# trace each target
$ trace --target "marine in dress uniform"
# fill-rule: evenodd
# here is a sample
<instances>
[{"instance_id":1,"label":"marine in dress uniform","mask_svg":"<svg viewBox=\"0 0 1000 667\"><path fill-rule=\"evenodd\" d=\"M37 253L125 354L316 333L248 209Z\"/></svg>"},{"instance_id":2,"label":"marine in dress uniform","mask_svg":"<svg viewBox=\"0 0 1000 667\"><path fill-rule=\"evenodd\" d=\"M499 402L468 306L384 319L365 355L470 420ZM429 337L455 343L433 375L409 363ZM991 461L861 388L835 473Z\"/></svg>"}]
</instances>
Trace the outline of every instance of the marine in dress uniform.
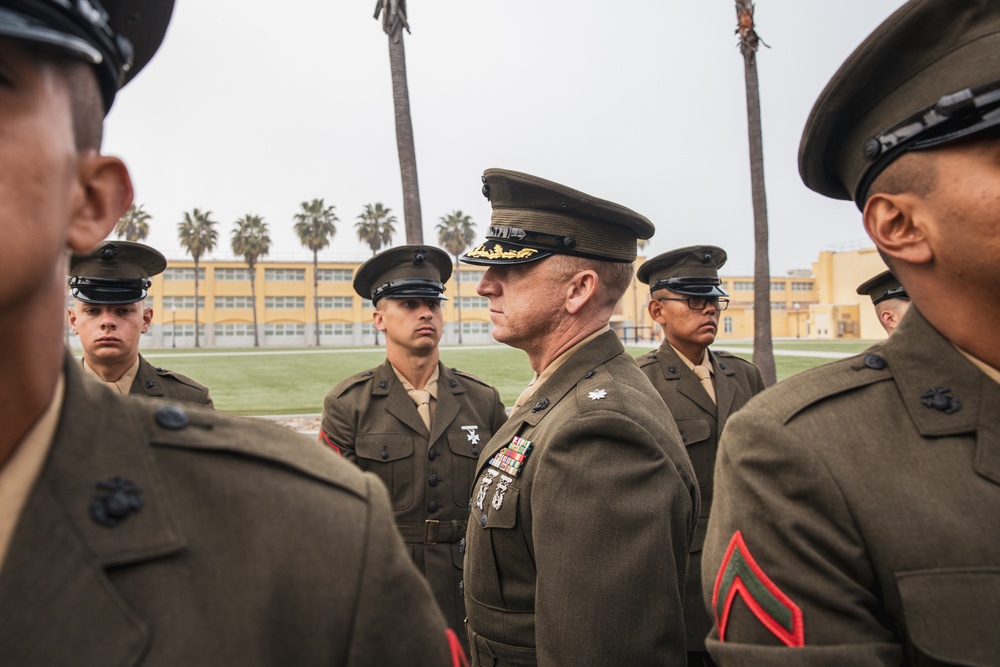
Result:
<instances>
[{"instance_id":1,"label":"marine in dress uniform","mask_svg":"<svg viewBox=\"0 0 1000 667\"><path fill-rule=\"evenodd\" d=\"M713 476L718 440L729 416L765 387L758 368L751 363L722 351L710 350L718 329L719 312L728 306L728 295L722 288L718 273L728 257L722 248L703 245L676 249L649 259L637 271L638 280L650 286L650 317L664 328L664 341L658 350L639 357L637 362L666 404L676 422L699 483L701 494L701 510L690 556L684 603L688 645L688 662L690 666L712 665L703 641L712 627L701 594L701 556L713 495Z\"/></svg>"},{"instance_id":2,"label":"marine in dress uniform","mask_svg":"<svg viewBox=\"0 0 1000 667\"><path fill-rule=\"evenodd\" d=\"M856 290L857 294L870 296L880 323L887 333L891 335L910 306L910 299L904 287L895 277L890 270L882 272L861 284Z\"/></svg>"},{"instance_id":3,"label":"marine in dress uniform","mask_svg":"<svg viewBox=\"0 0 1000 667\"><path fill-rule=\"evenodd\" d=\"M495 339L525 350L537 377L518 401L510 418L481 451L473 490L465 573L467 623L474 665L518 666L541 665L684 665L685 639L682 599L688 554L700 506L696 480L670 413L608 324L613 308L631 281L637 238L649 238L655 229L646 218L624 207L527 174L491 168L484 173L484 192L494 208L487 241L462 256L464 261L489 267L476 290L489 299Z\"/></svg>"},{"instance_id":4,"label":"marine in dress uniform","mask_svg":"<svg viewBox=\"0 0 1000 667\"><path fill-rule=\"evenodd\" d=\"M0 268L0 365L5 369L0 389L0 599L0 665L15 667L31 665L440 665L457 664L460 650L393 528L388 498L381 483L308 439L279 428L197 407L123 397L90 381L63 346L66 268L69 254L97 246L132 201L131 179L122 161L99 153L100 126L118 88L146 64L162 39L173 8L171 1L0 0L0 65L5 83L0 100L3 151L0 155Z\"/></svg>"},{"instance_id":5,"label":"marine in dress uniform","mask_svg":"<svg viewBox=\"0 0 1000 667\"><path fill-rule=\"evenodd\" d=\"M358 270L354 284L357 293L376 304L375 325L386 334L386 363L341 381L326 397L320 439L363 469L378 476L389 490L396 522L416 565L428 581L450 626L463 636L465 612L462 585L464 543L472 478L480 451L506 419L505 408L496 389L476 377L446 366L439 361L438 344L442 335L441 300L452 266L450 256L435 247L410 245L392 248L371 258Z\"/></svg>"},{"instance_id":6,"label":"marine in dress uniform","mask_svg":"<svg viewBox=\"0 0 1000 667\"><path fill-rule=\"evenodd\" d=\"M83 365L87 373L124 395L142 395L213 406L207 387L186 376L153 366L139 354L139 338L147 331L153 316L153 309L144 307L151 276L160 274L167 266L166 260L160 252L147 245L125 241L108 241L89 252L72 256L70 267L70 289L75 302L68 310L70 325L80 338L83 354Z\"/></svg>"},{"instance_id":7,"label":"marine in dress uniform","mask_svg":"<svg viewBox=\"0 0 1000 667\"><path fill-rule=\"evenodd\" d=\"M1000 58L1000 3L972 0L918 0L904 4L864 41L835 75L812 110L800 149L800 172L809 188L833 198L852 199L862 211L866 230L913 303L894 334L860 355L795 375L756 398L731 418L721 438L715 478L716 494L704 550L704 595L716 622L707 647L719 665L996 665L1000 651L995 619L1000 602L1000 326L997 203L1000 198Z\"/></svg>"}]
</instances>

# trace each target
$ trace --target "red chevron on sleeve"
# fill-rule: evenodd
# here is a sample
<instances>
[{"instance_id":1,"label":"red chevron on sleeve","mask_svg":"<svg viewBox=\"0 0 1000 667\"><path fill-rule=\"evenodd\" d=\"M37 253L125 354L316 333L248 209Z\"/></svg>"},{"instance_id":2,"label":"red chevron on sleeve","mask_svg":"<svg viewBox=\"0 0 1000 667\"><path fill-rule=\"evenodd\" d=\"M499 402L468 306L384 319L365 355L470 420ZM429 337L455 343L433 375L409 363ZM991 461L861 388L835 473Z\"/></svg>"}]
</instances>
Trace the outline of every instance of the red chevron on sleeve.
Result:
<instances>
[{"instance_id":1,"label":"red chevron on sleeve","mask_svg":"<svg viewBox=\"0 0 1000 667\"><path fill-rule=\"evenodd\" d=\"M730 613L737 595L742 596L744 602L757 619L784 644L790 647L805 647L803 615L800 608L778 588L752 557L740 531L736 531L720 565L713 593L712 608L718 630L720 642L724 642Z\"/></svg>"},{"instance_id":2,"label":"red chevron on sleeve","mask_svg":"<svg viewBox=\"0 0 1000 667\"><path fill-rule=\"evenodd\" d=\"M448 628L446 631L446 637L448 641L451 655L452 667L469 667L469 663L465 655L464 650L454 630Z\"/></svg>"},{"instance_id":3,"label":"red chevron on sleeve","mask_svg":"<svg viewBox=\"0 0 1000 667\"><path fill-rule=\"evenodd\" d=\"M340 448L335 444L323 430L320 430L319 439L320 442L327 445L335 451L336 451L338 455L342 455Z\"/></svg>"}]
</instances>

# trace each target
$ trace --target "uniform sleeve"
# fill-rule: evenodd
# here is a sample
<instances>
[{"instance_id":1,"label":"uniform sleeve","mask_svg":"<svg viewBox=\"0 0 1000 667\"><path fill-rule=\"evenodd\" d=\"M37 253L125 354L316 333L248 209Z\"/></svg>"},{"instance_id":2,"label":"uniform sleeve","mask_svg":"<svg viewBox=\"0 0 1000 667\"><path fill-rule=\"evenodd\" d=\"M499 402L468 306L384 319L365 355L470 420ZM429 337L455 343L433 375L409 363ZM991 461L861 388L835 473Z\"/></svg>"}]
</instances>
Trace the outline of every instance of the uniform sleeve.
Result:
<instances>
[{"instance_id":1,"label":"uniform sleeve","mask_svg":"<svg viewBox=\"0 0 1000 667\"><path fill-rule=\"evenodd\" d=\"M331 392L324 398L324 409L319 440L323 444L330 447L350 461L356 461L355 444L355 439L358 428L356 412L343 403L340 397Z\"/></svg>"},{"instance_id":2,"label":"uniform sleeve","mask_svg":"<svg viewBox=\"0 0 1000 667\"><path fill-rule=\"evenodd\" d=\"M693 515L692 499L673 462L664 454L663 447L643 426L619 414L606 411L588 412L567 425L558 439L546 448L533 484L531 507L537 587L535 605L536 646L538 665L604 666L609 665L684 665L685 643L682 594Z\"/></svg>"},{"instance_id":3,"label":"uniform sleeve","mask_svg":"<svg viewBox=\"0 0 1000 667\"><path fill-rule=\"evenodd\" d=\"M350 646L345 664L357 667L396 665L457 666L464 663L464 654L453 633L449 630L426 582L413 565L395 528L385 489L373 476L367 475L371 510L365 536L366 542L362 555L358 594L352 619Z\"/></svg>"},{"instance_id":4,"label":"uniform sleeve","mask_svg":"<svg viewBox=\"0 0 1000 667\"><path fill-rule=\"evenodd\" d=\"M200 402L206 407L211 409L215 409L214 402L210 396L209 389L205 387L202 394L201 400Z\"/></svg>"},{"instance_id":5,"label":"uniform sleeve","mask_svg":"<svg viewBox=\"0 0 1000 667\"><path fill-rule=\"evenodd\" d=\"M714 502L703 553L703 591L714 625L706 644L718 665L791 666L813 667L899 665L902 659L901 648L892 641L891 633L878 621L877 582L866 549L852 519L851 509L822 458L822 432L814 423L793 429L753 407L733 415L723 434L716 463Z\"/></svg>"}]
</instances>

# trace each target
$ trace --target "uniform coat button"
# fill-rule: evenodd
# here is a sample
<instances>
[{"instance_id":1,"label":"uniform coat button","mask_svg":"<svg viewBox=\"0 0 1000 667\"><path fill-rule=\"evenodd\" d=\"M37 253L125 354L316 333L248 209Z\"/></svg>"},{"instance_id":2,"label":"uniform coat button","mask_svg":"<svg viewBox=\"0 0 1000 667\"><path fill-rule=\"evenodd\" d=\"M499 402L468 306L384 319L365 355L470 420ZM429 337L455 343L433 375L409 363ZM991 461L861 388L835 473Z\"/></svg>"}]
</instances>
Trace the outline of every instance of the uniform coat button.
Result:
<instances>
[{"instance_id":1,"label":"uniform coat button","mask_svg":"<svg viewBox=\"0 0 1000 667\"><path fill-rule=\"evenodd\" d=\"M864 364L868 367L875 370L882 370L888 365L884 358L876 354L867 354L864 358Z\"/></svg>"},{"instance_id":2,"label":"uniform coat button","mask_svg":"<svg viewBox=\"0 0 1000 667\"><path fill-rule=\"evenodd\" d=\"M185 410L180 406L173 404L165 404L158 408L154 417L156 422L162 427L171 430L180 430L188 426L189 422L189 418Z\"/></svg>"},{"instance_id":3,"label":"uniform coat button","mask_svg":"<svg viewBox=\"0 0 1000 667\"><path fill-rule=\"evenodd\" d=\"M482 527L486 527L488 521L488 517L485 513L481 518L480 520L480 524Z\"/></svg>"},{"instance_id":4,"label":"uniform coat button","mask_svg":"<svg viewBox=\"0 0 1000 667\"><path fill-rule=\"evenodd\" d=\"M438 485L439 481L440 481L437 475L435 474L431 474L428 479L428 484L433 487Z\"/></svg>"},{"instance_id":5,"label":"uniform coat button","mask_svg":"<svg viewBox=\"0 0 1000 667\"><path fill-rule=\"evenodd\" d=\"M389 454L388 452L384 450L380 455L383 460L387 460L389 458Z\"/></svg>"},{"instance_id":6,"label":"uniform coat button","mask_svg":"<svg viewBox=\"0 0 1000 667\"><path fill-rule=\"evenodd\" d=\"M437 458L438 454L434 448L432 448L428 451L428 455L429 459L433 461Z\"/></svg>"},{"instance_id":7,"label":"uniform coat button","mask_svg":"<svg viewBox=\"0 0 1000 667\"><path fill-rule=\"evenodd\" d=\"M428 511L432 513L437 512L440 508L440 507L437 502L432 500L428 504Z\"/></svg>"}]
</instances>

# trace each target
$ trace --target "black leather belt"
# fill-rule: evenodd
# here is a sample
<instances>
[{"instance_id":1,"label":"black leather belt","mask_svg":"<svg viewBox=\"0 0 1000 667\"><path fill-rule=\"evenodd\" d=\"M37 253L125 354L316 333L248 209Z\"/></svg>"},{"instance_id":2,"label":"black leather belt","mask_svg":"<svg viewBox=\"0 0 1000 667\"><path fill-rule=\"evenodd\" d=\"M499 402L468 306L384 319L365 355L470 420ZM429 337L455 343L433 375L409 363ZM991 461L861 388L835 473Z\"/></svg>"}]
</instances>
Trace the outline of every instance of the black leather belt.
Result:
<instances>
[{"instance_id":1,"label":"black leather belt","mask_svg":"<svg viewBox=\"0 0 1000 667\"><path fill-rule=\"evenodd\" d=\"M449 521L427 520L420 523L397 523L397 527L403 538L404 542L431 545L442 543L451 543L456 542L465 537L466 531L466 523L459 521Z\"/></svg>"}]
</instances>

